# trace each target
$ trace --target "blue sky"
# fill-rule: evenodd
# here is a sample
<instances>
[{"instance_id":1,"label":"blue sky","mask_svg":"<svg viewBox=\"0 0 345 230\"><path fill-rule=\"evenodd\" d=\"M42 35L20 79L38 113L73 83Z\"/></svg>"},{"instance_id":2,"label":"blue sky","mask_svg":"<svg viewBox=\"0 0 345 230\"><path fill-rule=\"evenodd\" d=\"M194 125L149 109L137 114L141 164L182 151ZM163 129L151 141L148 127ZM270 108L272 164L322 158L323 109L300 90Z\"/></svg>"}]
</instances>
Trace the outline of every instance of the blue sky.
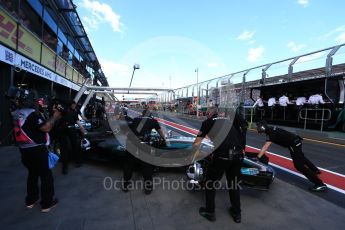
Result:
<instances>
[{"instance_id":1,"label":"blue sky","mask_svg":"<svg viewBox=\"0 0 345 230\"><path fill-rule=\"evenodd\" d=\"M345 19L344 14L345 4L344 0L268 0L216 0L212 1L200 0L125 0L121 1L101 0L74 0L79 14L109 83L113 86L127 87L131 77L134 63L140 64L140 69L135 71L132 87L170 87L175 88L197 82L195 69L198 68L199 81L205 80L260 65L276 61L345 43ZM339 54L344 55L344 51L340 49ZM324 66L323 58L321 66Z\"/></svg>"}]
</instances>

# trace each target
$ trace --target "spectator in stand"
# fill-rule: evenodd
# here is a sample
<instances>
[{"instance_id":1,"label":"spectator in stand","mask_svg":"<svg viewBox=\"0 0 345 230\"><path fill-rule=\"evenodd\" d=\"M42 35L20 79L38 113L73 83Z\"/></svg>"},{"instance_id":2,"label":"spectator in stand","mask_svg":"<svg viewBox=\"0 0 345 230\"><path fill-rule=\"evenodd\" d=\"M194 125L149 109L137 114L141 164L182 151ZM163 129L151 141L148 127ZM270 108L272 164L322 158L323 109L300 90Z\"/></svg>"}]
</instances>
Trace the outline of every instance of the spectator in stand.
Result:
<instances>
[{"instance_id":1,"label":"spectator in stand","mask_svg":"<svg viewBox=\"0 0 345 230\"><path fill-rule=\"evenodd\" d=\"M23 19L22 23L26 28L30 29L31 32L32 30L31 25L31 21L30 20L26 18L27 19Z\"/></svg>"},{"instance_id":2,"label":"spectator in stand","mask_svg":"<svg viewBox=\"0 0 345 230\"><path fill-rule=\"evenodd\" d=\"M301 96L303 97L298 97L296 100L296 105L299 106L303 106L307 101L305 96Z\"/></svg>"},{"instance_id":3,"label":"spectator in stand","mask_svg":"<svg viewBox=\"0 0 345 230\"><path fill-rule=\"evenodd\" d=\"M272 107L275 106L276 102L276 98L275 97L271 97L270 99L269 97L268 103L268 107Z\"/></svg>"},{"instance_id":4,"label":"spectator in stand","mask_svg":"<svg viewBox=\"0 0 345 230\"><path fill-rule=\"evenodd\" d=\"M16 18L18 17L16 10L12 3L12 0L8 0L6 1L1 5L4 5L4 7L10 14Z\"/></svg>"},{"instance_id":5,"label":"spectator in stand","mask_svg":"<svg viewBox=\"0 0 345 230\"><path fill-rule=\"evenodd\" d=\"M271 119L273 119L274 114L274 110L276 109L274 109L277 102L276 103L276 98L274 97L270 97L272 98L269 98L268 102L268 106L269 110L271 113Z\"/></svg>"},{"instance_id":6,"label":"spectator in stand","mask_svg":"<svg viewBox=\"0 0 345 230\"><path fill-rule=\"evenodd\" d=\"M66 61L70 60L69 59L69 50L68 49L64 44L63 49L60 55L61 55L62 58Z\"/></svg>"},{"instance_id":7,"label":"spectator in stand","mask_svg":"<svg viewBox=\"0 0 345 230\"><path fill-rule=\"evenodd\" d=\"M45 31L43 39L44 43L49 46L49 47L55 51L57 48L57 38L55 38L50 34L46 31Z\"/></svg>"},{"instance_id":8,"label":"spectator in stand","mask_svg":"<svg viewBox=\"0 0 345 230\"><path fill-rule=\"evenodd\" d=\"M285 92L279 99L279 105L285 107L289 104L290 104L289 99L286 95Z\"/></svg>"},{"instance_id":9,"label":"spectator in stand","mask_svg":"<svg viewBox=\"0 0 345 230\"><path fill-rule=\"evenodd\" d=\"M319 105L321 102L321 104L325 104L325 102L324 102L322 94L315 94L311 96L310 95L308 102L309 103L312 105Z\"/></svg>"},{"instance_id":10,"label":"spectator in stand","mask_svg":"<svg viewBox=\"0 0 345 230\"><path fill-rule=\"evenodd\" d=\"M260 96L253 105L254 109L257 105L259 108L263 108L264 106L263 100L262 96Z\"/></svg>"},{"instance_id":11,"label":"spectator in stand","mask_svg":"<svg viewBox=\"0 0 345 230\"><path fill-rule=\"evenodd\" d=\"M284 94L280 97L278 101L279 101L280 109L280 113L284 114L283 115L283 119L285 120L287 115L288 118L289 116L288 111L286 112L287 105L290 104L289 98L286 95L286 93L282 93Z\"/></svg>"},{"instance_id":12,"label":"spectator in stand","mask_svg":"<svg viewBox=\"0 0 345 230\"><path fill-rule=\"evenodd\" d=\"M264 97L260 96L259 97L253 105L253 108L255 108L255 113L257 117L260 111L260 114L261 120L262 118L265 114L264 104L263 102L263 98Z\"/></svg>"},{"instance_id":13,"label":"spectator in stand","mask_svg":"<svg viewBox=\"0 0 345 230\"><path fill-rule=\"evenodd\" d=\"M19 21L19 22L28 28L29 28L30 22L30 21L27 17L27 16L22 9L19 9L19 14L18 12L19 18L18 17Z\"/></svg>"}]
</instances>

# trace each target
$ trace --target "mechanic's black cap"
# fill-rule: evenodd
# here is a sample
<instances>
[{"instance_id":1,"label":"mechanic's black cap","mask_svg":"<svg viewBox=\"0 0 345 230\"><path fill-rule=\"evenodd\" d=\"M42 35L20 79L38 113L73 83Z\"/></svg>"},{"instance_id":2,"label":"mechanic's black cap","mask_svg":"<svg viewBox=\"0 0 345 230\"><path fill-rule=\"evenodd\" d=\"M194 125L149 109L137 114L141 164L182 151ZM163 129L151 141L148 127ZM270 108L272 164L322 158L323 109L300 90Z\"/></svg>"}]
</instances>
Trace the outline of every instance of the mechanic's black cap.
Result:
<instances>
[{"instance_id":1,"label":"mechanic's black cap","mask_svg":"<svg viewBox=\"0 0 345 230\"><path fill-rule=\"evenodd\" d=\"M268 125L266 121L264 120L257 122L256 125L257 131L260 133L265 133L267 131L268 127Z\"/></svg>"}]
</instances>

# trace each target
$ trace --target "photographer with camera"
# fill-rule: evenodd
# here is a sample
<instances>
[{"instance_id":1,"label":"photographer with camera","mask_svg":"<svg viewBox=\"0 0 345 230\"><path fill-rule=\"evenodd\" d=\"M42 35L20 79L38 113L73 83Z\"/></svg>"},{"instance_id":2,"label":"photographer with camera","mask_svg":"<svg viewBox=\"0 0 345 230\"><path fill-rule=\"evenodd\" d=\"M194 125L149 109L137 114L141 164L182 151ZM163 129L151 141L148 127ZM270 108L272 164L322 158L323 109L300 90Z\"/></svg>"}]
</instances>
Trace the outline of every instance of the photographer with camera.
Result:
<instances>
[{"instance_id":1,"label":"photographer with camera","mask_svg":"<svg viewBox=\"0 0 345 230\"><path fill-rule=\"evenodd\" d=\"M40 112L36 111L35 107L37 107L33 93L27 90L11 87L8 91L8 97L10 97L13 103L11 107L13 119L14 131L14 136L21 153L22 162L28 170L27 185L26 207L30 209L35 206L39 199L39 191L38 180L40 177L41 185L41 212L48 212L57 204L58 200L54 198L54 188L52 171L49 169L48 162L48 151L47 146L49 143L49 136L48 132L53 128L55 121L61 117L61 113L55 109L49 121L45 119Z\"/></svg>"},{"instance_id":2,"label":"photographer with camera","mask_svg":"<svg viewBox=\"0 0 345 230\"><path fill-rule=\"evenodd\" d=\"M72 157L75 163L75 167L80 167L82 164L80 145L80 139L76 127L76 123L79 127L82 134L83 135L87 134L84 128L80 122L78 116L80 112L76 108L76 101L71 101L68 108L65 109L61 106L56 107L62 112L62 117L59 122L58 134L58 138L60 143L61 152L62 170L62 174L67 175L68 173L68 163Z\"/></svg>"}]
</instances>

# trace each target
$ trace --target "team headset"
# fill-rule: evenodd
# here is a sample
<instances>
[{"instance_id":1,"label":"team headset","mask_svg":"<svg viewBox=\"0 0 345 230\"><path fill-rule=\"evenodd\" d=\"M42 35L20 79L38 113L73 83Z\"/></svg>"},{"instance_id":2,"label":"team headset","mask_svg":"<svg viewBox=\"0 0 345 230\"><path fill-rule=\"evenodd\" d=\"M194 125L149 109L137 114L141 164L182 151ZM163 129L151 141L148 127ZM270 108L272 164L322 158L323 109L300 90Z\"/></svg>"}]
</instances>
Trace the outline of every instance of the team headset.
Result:
<instances>
[{"instance_id":1,"label":"team headset","mask_svg":"<svg viewBox=\"0 0 345 230\"><path fill-rule=\"evenodd\" d=\"M31 108L35 108L36 103L38 103L38 95L36 90L31 90L25 89L19 88L21 87L10 86L5 95L5 99L6 98L11 100L10 112L11 111L25 107ZM44 103L44 99L42 102Z\"/></svg>"},{"instance_id":2,"label":"team headset","mask_svg":"<svg viewBox=\"0 0 345 230\"><path fill-rule=\"evenodd\" d=\"M256 123L257 127L256 127L258 132L261 133L265 133L268 127L267 128L267 123L265 121L261 121Z\"/></svg>"}]
</instances>

